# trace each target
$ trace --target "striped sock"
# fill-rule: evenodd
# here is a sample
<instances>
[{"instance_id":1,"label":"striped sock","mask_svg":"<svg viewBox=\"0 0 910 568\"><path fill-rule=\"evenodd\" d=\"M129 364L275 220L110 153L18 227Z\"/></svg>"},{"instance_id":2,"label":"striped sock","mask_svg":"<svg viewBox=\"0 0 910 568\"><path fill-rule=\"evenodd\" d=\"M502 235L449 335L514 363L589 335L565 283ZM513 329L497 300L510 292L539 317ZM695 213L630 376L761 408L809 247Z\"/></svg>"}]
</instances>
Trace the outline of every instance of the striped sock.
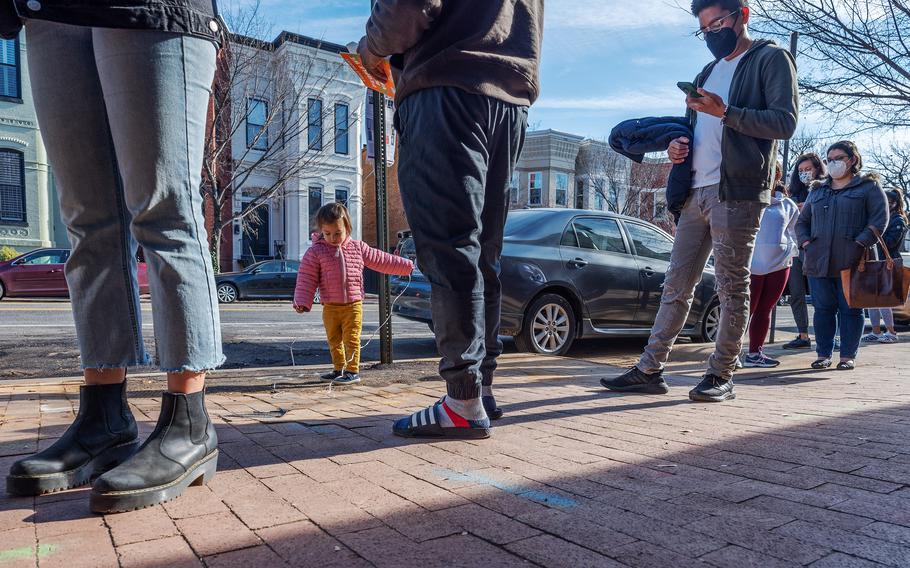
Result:
<instances>
[{"instance_id":1,"label":"striped sock","mask_svg":"<svg viewBox=\"0 0 910 568\"><path fill-rule=\"evenodd\" d=\"M456 399L446 396L443 406L443 411L440 416L440 426L445 427L467 427L467 420L473 421L485 419L487 416L480 398L461 400Z\"/></svg>"}]
</instances>

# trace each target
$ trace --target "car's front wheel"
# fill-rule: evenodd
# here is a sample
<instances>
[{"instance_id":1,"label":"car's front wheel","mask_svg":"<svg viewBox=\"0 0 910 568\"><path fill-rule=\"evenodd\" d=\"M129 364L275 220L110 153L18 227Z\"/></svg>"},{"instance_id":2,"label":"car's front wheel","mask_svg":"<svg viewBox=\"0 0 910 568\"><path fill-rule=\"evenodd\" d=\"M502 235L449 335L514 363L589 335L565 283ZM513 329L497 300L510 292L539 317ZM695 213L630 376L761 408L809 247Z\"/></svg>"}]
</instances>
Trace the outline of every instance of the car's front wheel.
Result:
<instances>
[{"instance_id":1,"label":"car's front wheel","mask_svg":"<svg viewBox=\"0 0 910 568\"><path fill-rule=\"evenodd\" d=\"M545 294L533 302L525 315L524 324L520 333L515 338L518 350L548 355L565 355L570 349L576 337L577 322L574 310L569 302L563 296L556 294Z\"/></svg>"},{"instance_id":2,"label":"car's front wheel","mask_svg":"<svg viewBox=\"0 0 910 568\"><path fill-rule=\"evenodd\" d=\"M232 303L237 301L239 297L238 289L232 284L224 283L217 286L217 295L220 303Z\"/></svg>"},{"instance_id":3,"label":"car's front wheel","mask_svg":"<svg viewBox=\"0 0 910 568\"><path fill-rule=\"evenodd\" d=\"M0 300L2 300L5 296L6 293L5 288L2 281L0 281Z\"/></svg>"}]
</instances>

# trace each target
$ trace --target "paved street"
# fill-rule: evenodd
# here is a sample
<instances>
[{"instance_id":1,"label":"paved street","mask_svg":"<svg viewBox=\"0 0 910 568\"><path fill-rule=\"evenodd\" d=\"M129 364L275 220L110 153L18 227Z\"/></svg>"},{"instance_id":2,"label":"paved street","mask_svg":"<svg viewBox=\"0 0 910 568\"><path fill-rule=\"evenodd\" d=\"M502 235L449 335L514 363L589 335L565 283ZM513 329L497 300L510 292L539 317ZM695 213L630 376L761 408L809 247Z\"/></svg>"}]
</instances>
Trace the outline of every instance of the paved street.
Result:
<instances>
[{"instance_id":1,"label":"paved street","mask_svg":"<svg viewBox=\"0 0 910 568\"><path fill-rule=\"evenodd\" d=\"M312 313L305 315L295 314L287 302L245 302L221 307L224 347L227 358L226 369L235 369L317 364L326 365L330 363L321 317L321 306L316 305ZM80 374L75 331L68 301L3 300L0 304L0 380L7 378L75 376ZM426 325L393 316L395 359L436 358L435 339ZM579 341L570 355L595 360L605 364L624 365L634 360L645 343L644 339L614 339ZM365 310L363 342L367 341L379 325L376 300L368 300ZM778 340L789 340L795 332L789 307L781 307L779 311ZM143 300L142 307L146 345L150 353L154 353L153 329L150 304ZM378 336L362 351L365 364L379 360ZM514 352L514 345L507 340L506 352Z\"/></svg>"},{"instance_id":2,"label":"paved street","mask_svg":"<svg viewBox=\"0 0 910 568\"><path fill-rule=\"evenodd\" d=\"M288 302L246 302L221 306L222 328L228 368L283 366L330 363L322 321L321 306L316 305L313 312L303 315L295 313ZM22 377L74 376L80 374L75 332L69 301L29 301L5 300L0 303L0 379ZM406 359L435 356L436 351L433 337L426 325L405 320L394 316L395 356ZM363 342L367 341L379 324L377 307L374 299L365 306ZM150 302L142 301L143 328L148 352L154 353L153 329ZM379 343L378 338L364 349L364 361L379 360Z\"/></svg>"},{"instance_id":3,"label":"paved street","mask_svg":"<svg viewBox=\"0 0 910 568\"><path fill-rule=\"evenodd\" d=\"M89 514L86 489L37 498L0 499L0 563L1 567L304 566L375 566L730 567L910 567L910 398L906 368L910 343L863 348L856 373L807 371L811 353L787 354L782 370L740 373L735 402L718 405L694 405L685 396L696 380L708 347L680 346L670 370L671 394L663 396L620 396L603 391L596 380L618 370L585 357L567 359L506 355L497 378L497 394L506 414L489 441L414 443L390 436L392 419L430 403L444 390L439 381L337 389L293 387L297 369L274 370L288 378L288 387L247 377L244 388L214 387L207 398L221 438L220 472L208 487L193 487L179 500L137 512L103 517ZM71 419L78 384L10 380L0 383L0 472L19 456L49 445ZM144 435L152 429L158 408L156 385L135 385L131 400Z\"/></svg>"}]
</instances>

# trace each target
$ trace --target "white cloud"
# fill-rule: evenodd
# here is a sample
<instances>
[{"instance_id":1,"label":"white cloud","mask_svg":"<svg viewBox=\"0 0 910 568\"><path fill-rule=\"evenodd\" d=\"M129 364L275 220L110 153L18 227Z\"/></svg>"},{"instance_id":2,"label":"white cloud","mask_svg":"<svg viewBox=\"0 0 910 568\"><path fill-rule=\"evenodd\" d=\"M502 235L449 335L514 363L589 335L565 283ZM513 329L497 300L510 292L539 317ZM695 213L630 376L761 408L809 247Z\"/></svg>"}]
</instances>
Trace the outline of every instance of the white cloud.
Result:
<instances>
[{"instance_id":1,"label":"white cloud","mask_svg":"<svg viewBox=\"0 0 910 568\"><path fill-rule=\"evenodd\" d=\"M662 88L653 91L645 92L628 91L600 96L584 97L543 97L535 103L534 108L542 110L564 110L573 111L577 110L596 111L635 111L641 116L645 116L655 111L683 113L684 109L684 95L675 88Z\"/></svg>"}]
</instances>

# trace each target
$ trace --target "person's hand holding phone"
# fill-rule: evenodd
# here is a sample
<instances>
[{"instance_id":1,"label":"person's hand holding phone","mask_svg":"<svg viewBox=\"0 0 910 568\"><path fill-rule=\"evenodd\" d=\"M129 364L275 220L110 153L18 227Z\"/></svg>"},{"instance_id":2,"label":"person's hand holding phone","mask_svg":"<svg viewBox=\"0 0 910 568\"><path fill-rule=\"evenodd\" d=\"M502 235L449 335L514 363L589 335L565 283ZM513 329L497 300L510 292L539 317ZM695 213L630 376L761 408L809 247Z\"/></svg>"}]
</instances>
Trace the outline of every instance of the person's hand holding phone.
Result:
<instances>
[{"instance_id":1,"label":"person's hand holding phone","mask_svg":"<svg viewBox=\"0 0 910 568\"><path fill-rule=\"evenodd\" d=\"M689 146L690 140L686 137L681 137L673 140L670 144L667 153L668 153L668 157L673 164L682 164L688 156L690 151Z\"/></svg>"},{"instance_id":2,"label":"person's hand holding phone","mask_svg":"<svg viewBox=\"0 0 910 568\"><path fill-rule=\"evenodd\" d=\"M697 97L688 94L686 101L688 107L694 111L722 118L726 112L727 106L719 95L710 92L700 87L696 92L701 96Z\"/></svg>"}]
</instances>

